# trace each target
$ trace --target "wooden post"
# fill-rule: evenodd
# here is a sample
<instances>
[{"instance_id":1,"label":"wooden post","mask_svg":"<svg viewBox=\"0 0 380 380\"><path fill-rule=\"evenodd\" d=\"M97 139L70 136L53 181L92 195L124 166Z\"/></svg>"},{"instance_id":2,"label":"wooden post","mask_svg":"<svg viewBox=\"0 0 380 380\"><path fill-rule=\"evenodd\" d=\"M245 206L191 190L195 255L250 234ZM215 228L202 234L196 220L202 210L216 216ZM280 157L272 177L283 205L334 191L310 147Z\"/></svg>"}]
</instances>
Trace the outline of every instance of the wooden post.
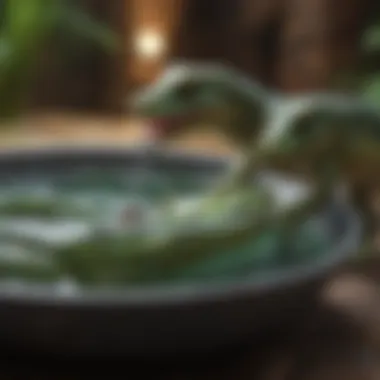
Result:
<instances>
[{"instance_id":1,"label":"wooden post","mask_svg":"<svg viewBox=\"0 0 380 380\"><path fill-rule=\"evenodd\" d=\"M287 15L284 19L280 42L280 51L275 78L278 86L287 91L299 91L321 89L328 87L332 78L340 69L344 69L353 65L358 55L359 39L361 31L365 23L369 4L369 0L292 0L287 3Z\"/></svg>"},{"instance_id":2,"label":"wooden post","mask_svg":"<svg viewBox=\"0 0 380 380\"><path fill-rule=\"evenodd\" d=\"M104 92L102 96L105 110L113 112L125 112L125 100L130 84L130 79L128 75L124 75L129 67L129 56L131 33L131 13L129 0L114 0L110 2L103 1L105 16L110 24L117 33L120 44L117 54L109 56L104 65L107 73L104 84Z\"/></svg>"},{"instance_id":3,"label":"wooden post","mask_svg":"<svg viewBox=\"0 0 380 380\"><path fill-rule=\"evenodd\" d=\"M178 32L175 38L172 53L175 58L196 59L227 61L235 63L236 59L236 49L243 42L236 38L236 15L240 7L240 1L236 0L183 0L182 11L180 15Z\"/></svg>"},{"instance_id":4,"label":"wooden post","mask_svg":"<svg viewBox=\"0 0 380 380\"><path fill-rule=\"evenodd\" d=\"M127 47L131 50L129 55L130 59L130 65L127 69L127 75L132 81L134 85L140 85L149 82L158 74L165 64L170 53L173 36L176 32L177 24L181 10L182 0L130 0L131 4L130 10L131 12L131 33L132 45ZM143 53L138 51L138 39L146 38L145 44L163 44L163 50L156 56L149 56L147 51L145 56ZM150 37L151 41L147 41Z\"/></svg>"}]
</instances>

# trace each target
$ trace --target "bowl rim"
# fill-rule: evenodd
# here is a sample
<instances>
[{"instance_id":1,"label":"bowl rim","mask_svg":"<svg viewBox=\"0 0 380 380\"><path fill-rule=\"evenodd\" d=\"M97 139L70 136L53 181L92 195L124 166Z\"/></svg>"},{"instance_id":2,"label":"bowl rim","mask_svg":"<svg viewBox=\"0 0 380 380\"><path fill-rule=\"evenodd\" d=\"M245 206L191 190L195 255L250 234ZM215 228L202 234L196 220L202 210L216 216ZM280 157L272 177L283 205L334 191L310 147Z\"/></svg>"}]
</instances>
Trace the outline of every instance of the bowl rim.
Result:
<instances>
[{"instance_id":1,"label":"bowl rim","mask_svg":"<svg viewBox=\"0 0 380 380\"><path fill-rule=\"evenodd\" d=\"M244 278L223 282L208 283L202 282L175 285L165 284L141 286L133 286L111 287L83 286L73 289L44 284L16 283L5 281L0 281L0 302L5 302L28 304L57 305L88 307L111 306L133 306L170 305L196 303L224 302L230 299L239 298L270 291L275 288L284 286L288 287L317 278L323 273L354 256L362 237L362 222L353 207L346 203L340 205L350 224L341 241L332 247L330 254L321 255L320 259L288 268L271 271L269 276ZM30 161L34 159L45 159L74 157L79 159L91 155L113 158L118 157L122 158L128 155L136 156L143 153L144 149L138 146L111 147L107 146L55 146L32 148L13 148L0 150L0 166L9 160L14 162L21 161ZM169 148L163 154L165 158L185 161L190 160L198 165L223 166L229 162L229 156L217 156L196 152L192 150Z\"/></svg>"}]
</instances>

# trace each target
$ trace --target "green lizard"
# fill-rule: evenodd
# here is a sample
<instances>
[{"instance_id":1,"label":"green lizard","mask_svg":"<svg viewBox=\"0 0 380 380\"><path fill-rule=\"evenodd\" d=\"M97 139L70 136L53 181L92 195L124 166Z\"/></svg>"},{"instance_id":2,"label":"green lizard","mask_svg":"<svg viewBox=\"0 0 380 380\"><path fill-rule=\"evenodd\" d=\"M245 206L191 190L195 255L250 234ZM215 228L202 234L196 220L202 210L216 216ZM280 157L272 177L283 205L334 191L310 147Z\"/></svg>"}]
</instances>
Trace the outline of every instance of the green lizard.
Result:
<instances>
[{"instance_id":1,"label":"green lizard","mask_svg":"<svg viewBox=\"0 0 380 380\"><path fill-rule=\"evenodd\" d=\"M212 189L213 193L229 191L234 188L239 179L245 177L245 171L247 167L247 160L251 162L252 149L257 135L264 126L277 105L275 95L263 86L248 77L238 70L222 64L202 62L184 62L171 63L155 82L134 94L130 103L132 110L140 116L147 118L156 142L164 142L182 134L201 123L222 132L237 148L240 157L232 162L233 166L229 176L223 178L221 184Z\"/></svg>"},{"instance_id":2,"label":"green lizard","mask_svg":"<svg viewBox=\"0 0 380 380\"><path fill-rule=\"evenodd\" d=\"M197 123L208 124L224 131L239 148L250 150L254 138L260 127L271 111L271 95L266 89L248 78L237 70L220 64L206 63L181 62L170 65L154 83L139 91L132 97L130 105L134 111L150 120L155 137L162 139L169 139L185 132Z\"/></svg>"},{"instance_id":3,"label":"green lizard","mask_svg":"<svg viewBox=\"0 0 380 380\"><path fill-rule=\"evenodd\" d=\"M331 94L311 94L306 96L292 97L283 100L278 108L278 112L273 114L265 128L257 139L257 148L254 155L260 157L261 165L268 166L273 169L296 173L309 177L313 181L318 182L324 173L335 176L337 180L347 184L352 193L354 203L363 214L365 224L369 233L373 230L374 222L371 212L368 207L368 193L360 191L374 186L378 178L378 173L380 162L379 140L380 136L380 110L373 105L358 98ZM246 182L257 169L258 162L252 160L251 169L247 164Z\"/></svg>"},{"instance_id":4,"label":"green lizard","mask_svg":"<svg viewBox=\"0 0 380 380\"><path fill-rule=\"evenodd\" d=\"M308 94L300 96L287 96L267 90L237 70L219 64L186 62L169 65L165 72L152 84L134 95L131 102L132 108L142 116L150 119L152 125L159 137L165 140L180 134L193 127L196 122L210 123L217 129L222 131L229 139L236 143L246 160L252 163L257 138L263 131L267 136L279 134L294 124L294 130L300 130L298 141L302 142L296 156L284 140L282 148L277 144L275 151L289 150L288 160L291 156L299 161L304 153L310 158L310 146L302 137L303 129L311 128L316 135L320 133L323 138L319 141L323 149L328 142L322 139L334 139L334 151L341 145L350 146L351 156L345 158L347 165L356 181L369 179L359 162L376 164L378 152L376 140L380 133L379 123L380 115L376 108L359 99L342 95L324 94ZM339 129L331 124L340 125ZM331 131L325 134L321 131ZM360 156L362 160L355 160Z\"/></svg>"},{"instance_id":5,"label":"green lizard","mask_svg":"<svg viewBox=\"0 0 380 380\"><path fill-rule=\"evenodd\" d=\"M255 150L259 145L269 152L273 143L273 154L271 158L271 165L278 169L294 172L301 171L316 181L321 174L320 170L324 168L330 170L333 162L339 165L340 175L345 178L352 188L356 203L365 211L367 200L367 188L376 182L380 158L379 142L380 134L380 115L377 108L360 99L348 96L331 94L308 94L300 96L286 96L265 89L236 70L219 64L186 62L171 65L158 80L136 95L133 99L133 107L142 115L153 120L152 124L161 132L159 136L164 139L185 131L201 118L217 127L231 140L236 143L241 153L241 159L222 183L222 189L228 189L243 185L252 180L252 173L258 172L256 156L262 155ZM317 176L315 167L310 168L310 164L319 166ZM259 144L257 138L262 140Z\"/></svg>"}]
</instances>

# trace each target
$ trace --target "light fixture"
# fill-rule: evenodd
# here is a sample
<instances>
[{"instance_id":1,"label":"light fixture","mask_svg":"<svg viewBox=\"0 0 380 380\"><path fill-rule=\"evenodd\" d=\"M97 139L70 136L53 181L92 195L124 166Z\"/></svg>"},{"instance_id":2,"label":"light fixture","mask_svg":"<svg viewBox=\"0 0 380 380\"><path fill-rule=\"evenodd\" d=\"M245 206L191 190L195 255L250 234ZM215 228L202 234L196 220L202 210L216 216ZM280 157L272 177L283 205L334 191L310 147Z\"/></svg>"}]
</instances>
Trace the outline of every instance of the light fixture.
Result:
<instances>
[{"instance_id":1,"label":"light fixture","mask_svg":"<svg viewBox=\"0 0 380 380\"><path fill-rule=\"evenodd\" d=\"M166 42L163 35L155 31L149 30L144 30L137 33L134 43L134 49L138 56L144 59L150 59L148 60L160 58L165 52L166 48Z\"/></svg>"}]
</instances>

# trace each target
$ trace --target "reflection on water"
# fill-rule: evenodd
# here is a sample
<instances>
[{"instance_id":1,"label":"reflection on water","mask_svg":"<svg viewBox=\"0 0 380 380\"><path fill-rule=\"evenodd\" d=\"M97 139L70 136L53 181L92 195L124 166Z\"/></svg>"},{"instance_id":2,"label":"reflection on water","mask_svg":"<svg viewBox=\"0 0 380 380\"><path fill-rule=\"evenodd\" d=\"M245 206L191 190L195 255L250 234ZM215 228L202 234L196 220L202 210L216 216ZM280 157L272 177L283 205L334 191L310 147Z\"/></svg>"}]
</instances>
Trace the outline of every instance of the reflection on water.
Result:
<instances>
[{"instance_id":1,"label":"reflection on water","mask_svg":"<svg viewBox=\"0 0 380 380\"><path fill-rule=\"evenodd\" d=\"M68 172L52 173L48 178L35 176L34 180L13 176L11 181L0 187L0 278L12 280L21 278L31 281L55 281L56 285L69 291L82 280L80 275L65 272L53 253L56 248L87 240L93 235L112 233L150 236L154 234L167 233L172 226L177 226L164 217L155 206L176 196L182 197L175 212L186 214L198 199L199 194L210 182L211 178L187 172L169 172L130 170L112 168L104 169L87 167ZM198 259L190 264L162 274L158 273L152 268L149 279L145 276L141 281L164 281L225 280L240 276L249 276L256 272L309 260L325 251L333 239L322 218L314 218L300 228L296 239L290 246L284 244L279 230L268 231L258 239L234 250L227 250L211 257ZM283 197L282 202L291 202L307 194L304 187L291 189L289 185L277 185L276 197ZM193 227L189 224L185 228L206 228L206 221L194 220ZM99 283L112 277L112 273L99 277ZM236 222L244 214L242 209L234 218ZM264 185L273 190L270 177ZM118 280L116 273L121 273L120 268L115 268L114 281ZM128 282L126 277L120 276L120 282ZM90 261L82 265L94 265Z\"/></svg>"}]
</instances>

